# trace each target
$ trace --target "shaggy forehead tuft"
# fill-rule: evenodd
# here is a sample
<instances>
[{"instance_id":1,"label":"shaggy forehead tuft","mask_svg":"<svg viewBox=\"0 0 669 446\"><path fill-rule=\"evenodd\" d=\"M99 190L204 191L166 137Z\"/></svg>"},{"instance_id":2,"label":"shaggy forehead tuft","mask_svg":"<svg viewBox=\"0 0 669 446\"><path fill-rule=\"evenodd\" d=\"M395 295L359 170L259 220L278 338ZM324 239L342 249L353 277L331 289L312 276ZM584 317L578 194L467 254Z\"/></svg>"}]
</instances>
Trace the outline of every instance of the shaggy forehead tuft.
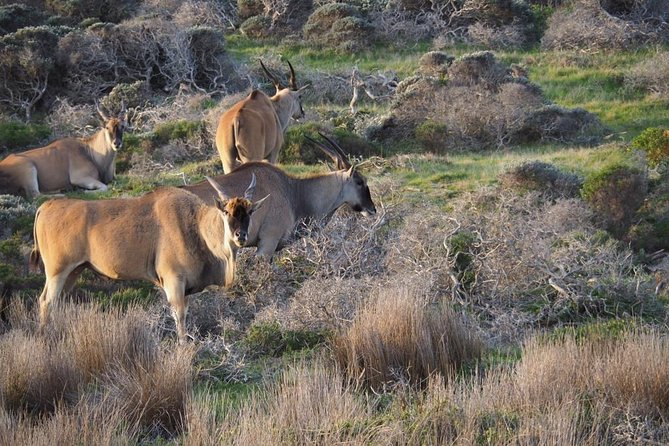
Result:
<instances>
[{"instance_id":1,"label":"shaggy forehead tuft","mask_svg":"<svg viewBox=\"0 0 669 446\"><path fill-rule=\"evenodd\" d=\"M233 215L243 209L246 213L252 206L252 202L244 198L236 197L229 200L226 204L225 209L229 214Z\"/></svg>"}]
</instances>

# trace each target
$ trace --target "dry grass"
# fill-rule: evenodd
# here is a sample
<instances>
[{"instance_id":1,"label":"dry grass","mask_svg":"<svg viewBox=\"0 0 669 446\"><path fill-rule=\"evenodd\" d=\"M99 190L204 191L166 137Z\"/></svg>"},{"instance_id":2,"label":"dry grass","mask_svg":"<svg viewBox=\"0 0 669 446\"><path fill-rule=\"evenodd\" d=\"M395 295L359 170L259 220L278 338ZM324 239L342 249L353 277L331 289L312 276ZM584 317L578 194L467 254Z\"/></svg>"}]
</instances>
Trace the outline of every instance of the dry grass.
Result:
<instances>
[{"instance_id":1,"label":"dry grass","mask_svg":"<svg viewBox=\"0 0 669 446\"><path fill-rule=\"evenodd\" d=\"M396 288L380 293L375 300L361 309L350 327L335 338L333 348L335 357L350 379L354 381L360 379L374 389L381 389L398 382L422 386L430 376L437 373L451 379L459 369L481 357L481 344L462 323L453 311L445 305L430 304L422 295L405 288Z\"/></svg>"},{"instance_id":2,"label":"dry grass","mask_svg":"<svg viewBox=\"0 0 669 446\"><path fill-rule=\"evenodd\" d=\"M439 375L432 376L421 391L404 387L390 394L362 396L352 387L346 387L341 372L320 359L310 366L301 363L285 371L277 383L269 386L266 392L255 393L240 407L235 409L227 398L206 394L192 403L188 413L188 434L184 439L186 444L398 444L421 445L460 444L520 444L608 445L665 443L669 438L666 389L668 348L666 337L655 332L645 334L627 333L617 342L604 340L577 342L571 337L550 343L535 337L524 345L522 361L516 365L489 370L486 376L473 376L469 379L446 381Z\"/></svg>"},{"instance_id":3,"label":"dry grass","mask_svg":"<svg viewBox=\"0 0 669 446\"><path fill-rule=\"evenodd\" d=\"M119 311L102 312L96 305L60 304L53 313L53 320L44 336L32 334L36 325L35 315L15 300L10 309L9 331L0 337L0 422L10 429L3 444L91 444L112 444L135 443L139 437L160 435L167 438L181 431L188 399L191 393L194 349L190 348L164 350L159 343L159 334L154 324L147 323L149 316L145 311L130 307L124 314Z\"/></svg>"},{"instance_id":4,"label":"dry grass","mask_svg":"<svg viewBox=\"0 0 669 446\"><path fill-rule=\"evenodd\" d=\"M267 393L256 393L237 410L232 410L225 413L216 413L217 408L229 407L232 402L206 396L193 404L188 420L188 432L185 443L189 445L212 444L216 443L240 445L257 444L366 444L374 438L374 431L361 432L355 427L363 426L372 412L344 382L340 373L319 359L313 364L308 366L300 362L284 372L278 382L269 388Z\"/></svg>"}]
</instances>

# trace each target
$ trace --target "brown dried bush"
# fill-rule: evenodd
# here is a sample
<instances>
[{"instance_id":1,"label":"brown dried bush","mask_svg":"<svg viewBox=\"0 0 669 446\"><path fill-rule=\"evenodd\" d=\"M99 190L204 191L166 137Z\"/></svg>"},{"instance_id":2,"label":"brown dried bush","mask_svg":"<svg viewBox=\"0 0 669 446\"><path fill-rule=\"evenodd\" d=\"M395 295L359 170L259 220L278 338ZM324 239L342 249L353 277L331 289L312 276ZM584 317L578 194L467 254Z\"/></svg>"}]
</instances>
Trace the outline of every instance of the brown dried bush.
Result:
<instances>
[{"instance_id":1,"label":"brown dried bush","mask_svg":"<svg viewBox=\"0 0 669 446\"><path fill-rule=\"evenodd\" d=\"M578 321L593 317L616 317L627 314L661 319L666 313L652 292L655 286L654 279L637 265L630 250L597 229L590 219L592 214L584 202L574 199L548 200L538 193L529 193L519 196L504 190L484 191L453 201L453 219L443 230L446 246L461 245L460 251L467 261L457 269L451 265L456 296L463 302L472 302L474 308L492 303L497 310L482 310L492 318L486 324L489 335L505 337L505 312L521 310L525 304L538 305L530 314L519 314L515 326L509 326L511 337L520 327L526 329L533 324L553 324L565 321ZM472 236L464 244L456 239L465 230Z\"/></svg>"},{"instance_id":2,"label":"brown dried bush","mask_svg":"<svg viewBox=\"0 0 669 446\"><path fill-rule=\"evenodd\" d=\"M448 72L448 68L455 59L455 58L442 51L431 51L421 56L419 60L420 68L420 73L430 76L446 76Z\"/></svg>"},{"instance_id":3,"label":"brown dried bush","mask_svg":"<svg viewBox=\"0 0 669 446\"><path fill-rule=\"evenodd\" d=\"M173 22L178 26L182 28L188 28L202 26L223 29L229 29L234 27L237 21L237 5L231 0L218 1L196 0L188 0L181 3L178 8L174 13L172 17Z\"/></svg>"},{"instance_id":4,"label":"brown dried bush","mask_svg":"<svg viewBox=\"0 0 669 446\"><path fill-rule=\"evenodd\" d=\"M600 140L604 132L604 128L596 116L579 109L565 109L551 105L547 105L540 88L528 81L526 77L513 77L510 68L497 61L492 53L486 51L460 57L448 67L446 84L432 77L416 76L405 79L398 85L389 116L384 117L381 122L373 122L360 132L375 140L388 141L428 135L427 141L430 148L441 153L483 150L536 141L559 141L565 143L592 143ZM439 130L435 132L426 132L431 129ZM424 129L429 123L432 127Z\"/></svg>"},{"instance_id":5,"label":"brown dried bush","mask_svg":"<svg viewBox=\"0 0 669 446\"><path fill-rule=\"evenodd\" d=\"M646 9L650 14L642 17L626 14L624 6L622 12L615 9L613 1L609 4L611 11L607 11L598 0L578 0L568 5L565 5L550 17L547 30L542 38L541 43L543 49L571 50L576 49L627 49L654 42L659 43L669 38L669 27L660 20L658 28L658 17L654 17L653 8L641 7L639 11ZM629 2L635 4L652 6L652 2L641 2ZM655 4L663 3L667 5L666 1L662 1Z\"/></svg>"},{"instance_id":6,"label":"brown dried bush","mask_svg":"<svg viewBox=\"0 0 669 446\"><path fill-rule=\"evenodd\" d=\"M520 48L526 45L526 37L524 34L524 24L517 22L507 25L503 25L498 27L490 26L480 22L477 22L467 28L467 34L468 38L472 43L480 45L487 48L496 49Z\"/></svg>"},{"instance_id":7,"label":"brown dried bush","mask_svg":"<svg viewBox=\"0 0 669 446\"><path fill-rule=\"evenodd\" d=\"M382 389L396 382L407 383L417 386L425 385L427 379L435 373L450 379L464 366L477 360L481 353L481 345L448 306L432 304L416 291L402 287L387 289L360 310L350 327L335 338L333 345L335 358L352 382L360 380L373 389Z\"/></svg>"},{"instance_id":8,"label":"brown dried bush","mask_svg":"<svg viewBox=\"0 0 669 446\"><path fill-rule=\"evenodd\" d=\"M582 179L577 175L561 171L555 166L551 164L538 161L531 161L519 165L500 175L500 182L504 187L522 190L535 190L552 197L560 197L567 198L576 197L580 190L582 183Z\"/></svg>"},{"instance_id":9,"label":"brown dried bush","mask_svg":"<svg viewBox=\"0 0 669 446\"><path fill-rule=\"evenodd\" d=\"M333 47L345 52L356 52L367 48L374 42L374 29L369 22L362 18L358 9L346 3L330 3L317 8L310 16L303 28L304 37L312 44L325 47Z\"/></svg>"},{"instance_id":10,"label":"brown dried bush","mask_svg":"<svg viewBox=\"0 0 669 446\"><path fill-rule=\"evenodd\" d=\"M636 89L640 89L652 95L662 99L669 99L669 52L660 52L651 58L635 65L625 76L625 85L630 88Z\"/></svg>"}]
</instances>

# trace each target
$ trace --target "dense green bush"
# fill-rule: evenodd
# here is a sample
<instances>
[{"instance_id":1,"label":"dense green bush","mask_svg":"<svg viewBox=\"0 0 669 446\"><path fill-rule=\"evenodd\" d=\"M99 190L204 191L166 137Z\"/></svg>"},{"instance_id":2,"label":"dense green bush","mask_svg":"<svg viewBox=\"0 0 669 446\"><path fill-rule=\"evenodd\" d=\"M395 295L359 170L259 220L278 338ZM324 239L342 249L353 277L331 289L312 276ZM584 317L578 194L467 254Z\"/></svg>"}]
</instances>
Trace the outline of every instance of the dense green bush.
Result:
<instances>
[{"instance_id":1,"label":"dense green bush","mask_svg":"<svg viewBox=\"0 0 669 446\"><path fill-rule=\"evenodd\" d=\"M29 6L19 3L15 3L4 6L0 6L0 35L2 35L14 32L21 28L29 26L38 26L46 23L47 17L43 12Z\"/></svg>"},{"instance_id":2,"label":"dense green bush","mask_svg":"<svg viewBox=\"0 0 669 446\"><path fill-rule=\"evenodd\" d=\"M91 17L95 17L105 22L119 22L124 19L129 18L142 2L139 0L71 0L64 1L60 0L46 0L46 5L53 13L72 18L79 21Z\"/></svg>"},{"instance_id":3,"label":"dense green bush","mask_svg":"<svg viewBox=\"0 0 669 446\"><path fill-rule=\"evenodd\" d=\"M42 124L25 124L15 121L0 121L0 156L4 151L15 152L30 147L36 146L44 141L50 136L51 132L50 128L46 125Z\"/></svg>"},{"instance_id":4,"label":"dense green bush","mask_svg":"<svg viewBox=\"0 0 669 446\"><path fill-rule=\"evenodd\" d=\"M19 111L23 112L28 121L31 117L33 109L46 93L49 86L49 79L53 76L55 67L55 55L59 37L70 30L60 27L39 26L23 28L14 33L9 34L0 38L0 72L4 81L0 83L0 107L11 113Z\"/></svg>"},{"instance_id":5,"label":"dense green bush","mask_svg":"<svg viewBox=\"0 0 669 446\"><path fill-rule=\"evenodd\" d=\"M166 122L156 127L154 131L154 139L157 144L165 144L174 140L187 140L201 137L207 130L205 121L190 121L182 120L180 121L176 121Z\"/></svg>"},{"instance_id":6,"label":"dense green bush","mask_svg":"<svg viewBox=\"0 0 669 446\"><path fill-rule=\"evenodd\" d=\"M648 128L641 133L641 134L634 138L631 144L631 148L645 152L648 163L650 167L657 167L658 165L666 163L669 158L669 129L661 128Z\"/></svg>"},{"instance_id":7,"label":"dense green bush","mask_svg":"<svg viewBox=\"0 0 669 446\"><path fill-rule=\"evenodd\" d=\"M445 123L429 119L416 127L415 131L416 139L428 150L433 153L439 154L443 154L447 153L446 141L448 134L448 129Z\"/></svg>"},{"instance_id":8,"label":"dense green bush","mask_svg":"<svg viewBox=\"0 0 669 446\"><path fill-rule=\"evenodd\" d=\"M646 173L637 167L617 164L608 167L588 177L585 181L581 190L582 197L586 200L595 213L595 217L602 226L618 238L624 236L631 224L636 212L644 202L648 188L648 179Z\"/></svg>"}]
</instances>

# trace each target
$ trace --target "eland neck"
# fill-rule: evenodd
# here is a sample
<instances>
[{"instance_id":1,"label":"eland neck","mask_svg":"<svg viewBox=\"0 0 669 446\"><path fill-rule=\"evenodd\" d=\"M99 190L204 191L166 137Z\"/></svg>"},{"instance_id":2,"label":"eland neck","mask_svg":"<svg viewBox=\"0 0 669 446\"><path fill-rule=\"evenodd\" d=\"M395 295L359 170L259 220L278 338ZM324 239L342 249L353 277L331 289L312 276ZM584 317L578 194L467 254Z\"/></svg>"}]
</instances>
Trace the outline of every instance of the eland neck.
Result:
<instances>
[{"instance_id":1,"label":"eland neck","mask_svg":"<svg viewBox=\"0 0 669 446\"><path fill-rule=\"evenodd\" d=\"M110 170L110 165L114 163L116 154L112 147L111 141L108 140L106 130L103 128L93 135L87 138L83 138L83 142L87 145L90 156L94 159L95 163L99 168L101 175L105 178L105 173ZM107 178L106 181L109 181L113 178Z\"/></svg>"},{"instance_id":2,"label":"eland neck","mask_svg":"<svg viewBox=\"0 0 669 446\"><path fill-rule=\"evenodd\" d=\"M228 239L229 235L226 230L225 225L218 210L213 207L205 207L199 211L198 222L198 231L205 244L211 253L220 260L229 261L233 254L230 241Z\"/></svg>"},{"instance_id":3,"label":"eland neck","mask_svg":"<svg viewBox=\"0 0 669 446\"><path fill-rule=\"evenodd\" d=\"M283 89L276 93L271 99L272 103L274 106L282 131L285 132L290 122L292 116L293 104L293 98L291 97L291 93L289 89Z\"/></svg>"},{"instance_id":4,"label":"eland neck","mask_svg":"<svg viewBox=\"0 0 669 446\"><path fill-rule=\"evenodd\" d=\"M328 217L338 208L343 204L344 171L337 171L304 179L297 180L296 185L296 193L298 205L296 211L297 218L317 218Z\"/></svg>"}]
</instances>

